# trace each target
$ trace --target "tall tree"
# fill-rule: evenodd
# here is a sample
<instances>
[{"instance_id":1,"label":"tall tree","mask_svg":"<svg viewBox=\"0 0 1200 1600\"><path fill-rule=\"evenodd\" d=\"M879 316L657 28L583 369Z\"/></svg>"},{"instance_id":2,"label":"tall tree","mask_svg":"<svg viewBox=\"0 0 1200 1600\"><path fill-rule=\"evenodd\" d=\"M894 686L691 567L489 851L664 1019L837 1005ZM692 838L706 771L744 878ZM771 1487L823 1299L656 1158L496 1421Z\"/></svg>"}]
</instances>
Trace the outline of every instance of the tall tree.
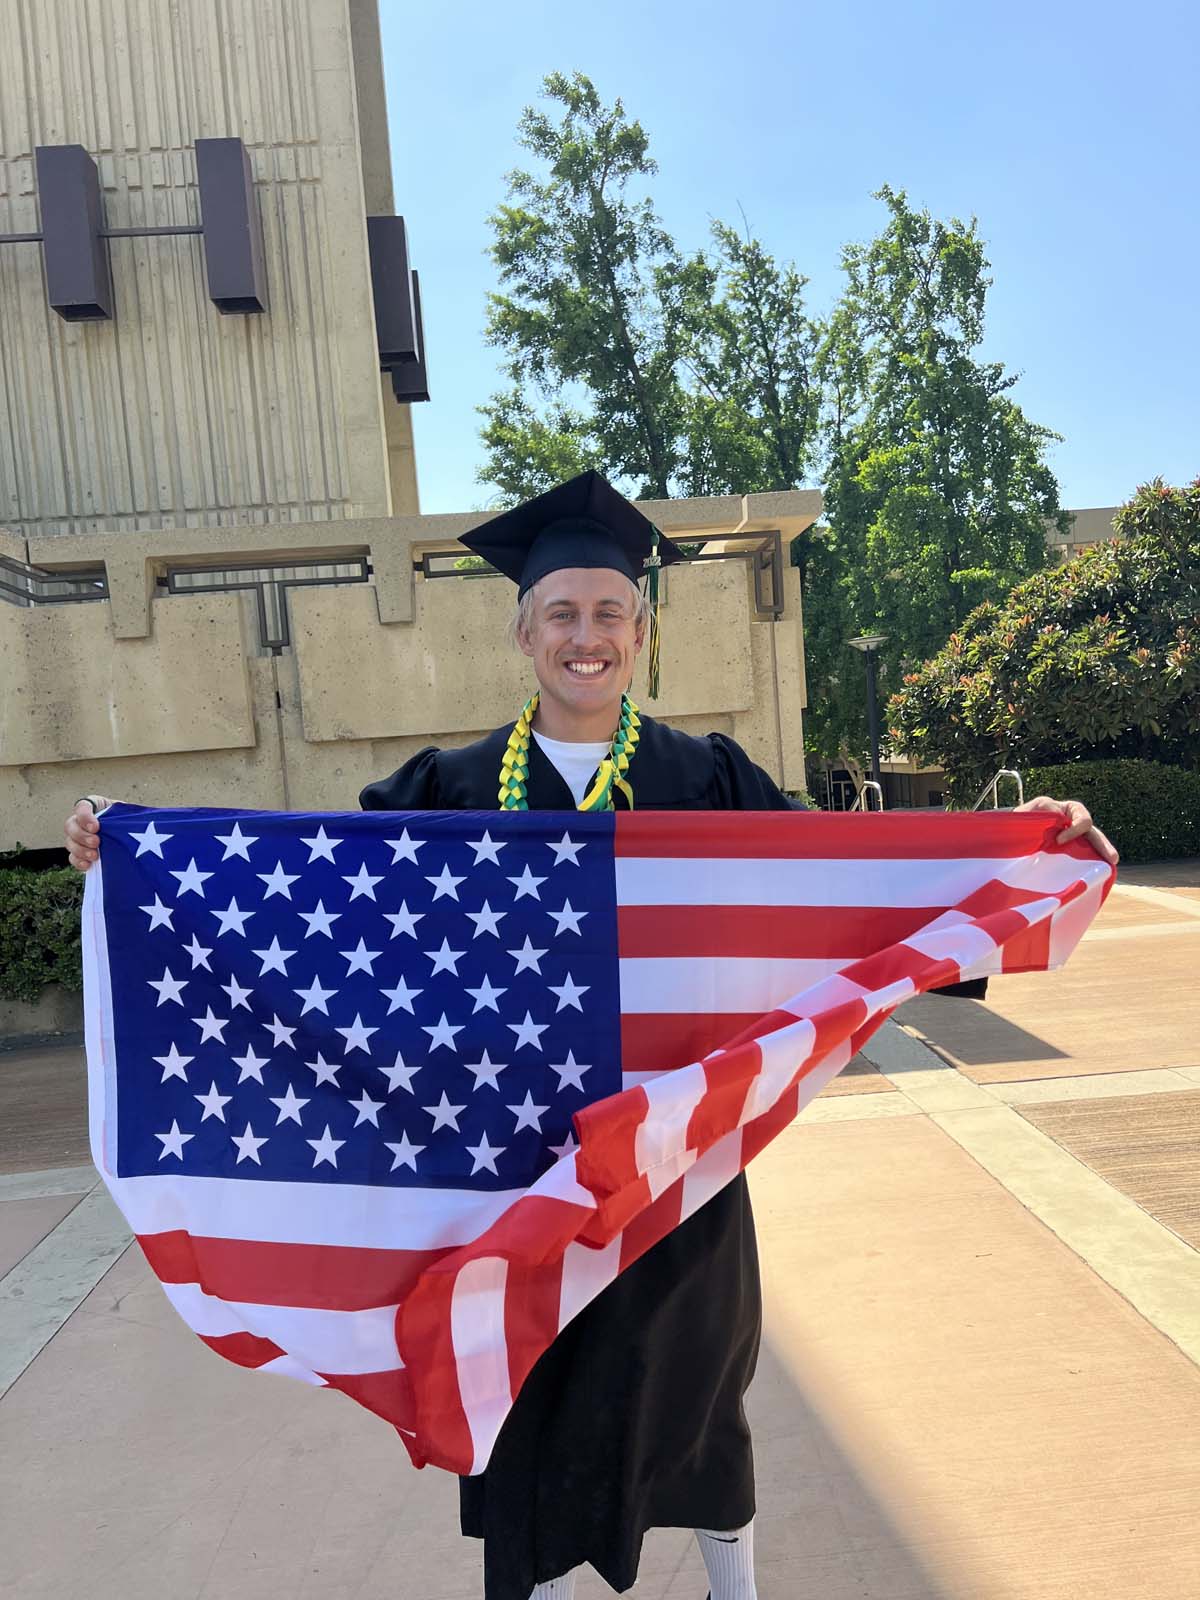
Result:
<instances>
[{"instance_id":1,"label":"tall tree","mask_svg":"<svg viewBox=\"0 0 1200 1600\"><path fill-rule=\"evenodd\" d=\"M587 76L552 74L543 82L550 109L526 108L519 123L519 142L535 159L539 170L510 172L508 201L490 218L502 290L489 298L488 336L505 354L510 387L482 407L487 460L480 477L511 499L538 492L572 472L595 464L642 495L743 493L799 485L810 465L820 407L815 367L820 331L804 310L804 280L792 266L780 267L756 239L718 222L712 228L713 250L685 256L663 227L643 186L657 172L642 126L627 119L620 100L606 107Z\"/></svg>"},{"instance_id":2,"label":"tall tree","mask_svg":"<svg viewBox=\"0 0 1200 1600\"><path fill-rule=\"evenodd\" d=\"M881 668L885 685L937 650L960 621L981 601L1001 598L1020 578L1046 565L1046 522L1065 524L1045 450L1057 436L1028 419L1008 393L1017 380L996 363L980 362L988 266L975 221L944 223L912 208L904 194L885 187L878 194L889 210L887 225L868 245L849 245L842 254L847 286L830 321L818 364L826 398L825 510L834 533L816 572L807 612L820 611L824 624L809 636L810 744L829 758L866 748L861 665L843 642L852 634L886 633Z\"/></svg>"}]
</instances>

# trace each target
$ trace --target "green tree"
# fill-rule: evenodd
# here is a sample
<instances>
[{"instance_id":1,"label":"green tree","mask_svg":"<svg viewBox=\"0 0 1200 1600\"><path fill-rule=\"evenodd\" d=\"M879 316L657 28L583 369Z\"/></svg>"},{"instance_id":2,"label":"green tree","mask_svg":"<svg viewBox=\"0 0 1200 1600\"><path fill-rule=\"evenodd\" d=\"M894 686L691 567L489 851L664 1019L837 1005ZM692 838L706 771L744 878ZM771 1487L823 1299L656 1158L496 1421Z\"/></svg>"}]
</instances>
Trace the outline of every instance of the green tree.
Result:
<instances>
[{"instance_id":1,"label":"green tree","mask_svg":"<svg viewBox=\"0 0 1200 1600\"><path fill-rule=\"evenodd\" d=\"M1156 479L1119 512L1114 526L1121 537L1086 550L1077 559L1024 580L999 604L987 601L972 612L942 650L905 680L905 688L889 702L890 723L901 744L924 761L946 767L954 799L968 802L998 767L1042 765L1087 759L1131 758L1200 770L1200 479L1186 488L1169 488Z\"/></svg>"},{"instance_id":2,"label":"green tree","mask_svg":"<svg viewBox=\"0 0 1200 1600\"><path fill-rule=\"evenodd\" d=\"M820 351L819 373L825 392L826 463L824 493L832 534L824 558L816 563L806 614L818 613L824 624L808 636L811 745L826 757L864 751L863 668L843 642L851 634L882 633L889 637L880 661L882 683L897 683L902 670L931 655L977 603L1002 597L1019 578L1046 565L1046 522L1062 520L1056 483L1044 454L1055 435L1026 418L1009 393L1015 381L999 364L979 361L989 267L975 223L943 222L911 207L904 194L884 186L878 193L889 211L885 227L869 244L847 246L842 255L846 284Z\"/></svg>"},{"instance_id":3,"label":"green tree","mask_svg":"<svg viewBox=\"0 0 1200 1600\"><path fill-rule=\"evenodd\" d=\"M543 81L549 109L526 108L517 137L538 168L509 173L509 196L490 219L501 290L489 297L488 338L504 352L510 386L482 408L487 459L480 476L509 501L535 494L575 472L596 465L643 496L739 493L802 483L811 460L820 400L815 365L820 331L804 312L804 280L791 266L781 268L754 238L715 222L712 253L683 254L665 230L643 188L656 171L641 124L628 120L620 100L606 107L587 76L553 74Z\"/></svg>"}]
</instances>

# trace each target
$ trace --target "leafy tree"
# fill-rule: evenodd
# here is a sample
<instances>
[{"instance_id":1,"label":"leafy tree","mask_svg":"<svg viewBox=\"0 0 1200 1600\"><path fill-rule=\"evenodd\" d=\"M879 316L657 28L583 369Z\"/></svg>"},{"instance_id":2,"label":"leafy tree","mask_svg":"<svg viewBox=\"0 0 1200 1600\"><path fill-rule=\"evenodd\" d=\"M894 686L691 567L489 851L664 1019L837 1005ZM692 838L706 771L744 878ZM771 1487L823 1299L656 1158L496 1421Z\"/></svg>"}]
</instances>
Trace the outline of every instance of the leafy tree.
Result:
<instances>
[{"instance_id":1,"label":"leafy tree","mask_svg":"<svg viewBox=\"0 0 1200 1600\"><path fill-rule=\"evenodd\" d=\"M893 735L923 762L945 766L954 799L968 801L998 767L1126 757L1200 770L1200 479L1186 488L1169 488L1159 480L1142 487L1114 521L1119 537L1084 552L1072 561L1024 580L1002 603L986 602L975 609L935 657L905 679L905 688L889 702Z\"/></svg>"},{"instance_id":2,"label":"leafy tree","mask_svg":"<svg viewBox=\"0 0 1200 1600\"><path fill-rule=\"evenodd\" d=\"M978 602L1002 597L1018 579L1046 564L1046 521L1062 521L1056 482L1043 456L1055 435L1027 419L1008 393L1015 381L999 364L979 362L989 265L975 223L943 222L910 207L905 194L885 187L878 192L889 213L885 227L869 244L847 246L842 255L847 283L820 350L819 373L825 388L827 457L824 491L827 517L834 531L806 611L829 620L809 641L811 744L828 758L866 747L861 665L843 643L850 634L883 633L889 638L880 658L882 682L896 682L903 667L931 655Z\"/></svg>"},{"instance_id":3,"label":"leafy tree","mask_svg":"<svg viewBox=\"0 0 1200 1600\"><path fill-rule=\"evenodd\" d=\"M715 222L712 255L683 256L640 188L656 171L641 124L627 120L620 100L606 108L587 76L555 74L543 81L550 109L527 108L520 119L518 141L535 159L539 171L510 172L508 201L491 218L502 291L490 296L488 336L505 354L511 386L482 407L487 460L480 477L512 500L532 495L589 466L598 466L642 496L703 495L792 487L802 482L810 461L819 406L815 364L820 332L803 310L804 279L791 267L780 268L756 239Z\"/></svg>"}]
</instances>

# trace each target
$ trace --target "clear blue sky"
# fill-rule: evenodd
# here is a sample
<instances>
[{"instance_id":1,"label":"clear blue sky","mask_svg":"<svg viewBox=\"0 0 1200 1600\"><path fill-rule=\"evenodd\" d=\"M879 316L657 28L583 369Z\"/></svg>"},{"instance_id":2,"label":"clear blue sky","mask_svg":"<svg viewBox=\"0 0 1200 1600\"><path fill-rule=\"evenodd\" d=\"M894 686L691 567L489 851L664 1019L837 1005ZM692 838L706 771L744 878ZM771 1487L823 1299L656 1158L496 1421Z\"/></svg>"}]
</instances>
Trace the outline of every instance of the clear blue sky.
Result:
<instances>
[{"instance_id":1,"label":"clear blue sky","mask_svg":"<svg viewBox=\"0 0 1200 1600\"><path fill-rule=\"evenodd\" d=\"M499 383L496 355L483 341L486 291L495 286L486 216L505 195L504 173L521 158L514 137L518 117L549 71L580 69L646 127L660 171L652 192L665 223L685 250L704 245L711 216L737 221L739 206L766 247L810 276L810 306L823 312L838 292L840 245L877 232L883 210L870 195L886 181L938 215L977 216L993 269L984 354L1021 376L1014 395L1030 417L1064 435L1051 458L1068 508L1117 504L1155 473L1180 483L1200 474L1200 143L1197 125L1200 7L1155 0L1132 6L1107 0L864 1L856 6L753 0L609 0L586 7L526 0L506 5L457 0L435 7L380 0L396 198L421 275L432 403L414 406L422 510L434 513L488 505L491 489L474 481L482 457L475 409Z\"/></svg>"}]
</instances>

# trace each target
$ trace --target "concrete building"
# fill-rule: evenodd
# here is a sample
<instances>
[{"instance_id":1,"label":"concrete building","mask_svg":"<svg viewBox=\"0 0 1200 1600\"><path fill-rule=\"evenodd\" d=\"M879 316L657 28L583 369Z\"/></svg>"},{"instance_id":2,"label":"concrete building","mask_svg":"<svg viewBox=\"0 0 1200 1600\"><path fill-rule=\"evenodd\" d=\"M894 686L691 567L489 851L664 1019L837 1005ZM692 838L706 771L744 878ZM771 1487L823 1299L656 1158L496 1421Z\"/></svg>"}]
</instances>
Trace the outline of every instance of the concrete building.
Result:
<instances>
[{"instance_id":1,"label":"concrete building","mask_svg":"<svg viewBox=\"0 0 1200 1600\"><path fill-rule=\"evenodd\" d=\"M55 846L73 799L91 790L149 803L307 809L353 808L359 788L429 742L464 742L514 715L528 690L526 663L502 642L511 586L456 573L457 537L483 515L420 516L410 408L430 395L418 290L392 188L375 0L14 0L0 8L0 365L7 427L0 434L0 848ZM656 503L645 508L670 535L696 541L702 557L666 575L662 713L686 728L732 732L786 787L802 787L804 680L800 583L783 552L820 512L815 492Z\"/></svg>"}]
</instances>

